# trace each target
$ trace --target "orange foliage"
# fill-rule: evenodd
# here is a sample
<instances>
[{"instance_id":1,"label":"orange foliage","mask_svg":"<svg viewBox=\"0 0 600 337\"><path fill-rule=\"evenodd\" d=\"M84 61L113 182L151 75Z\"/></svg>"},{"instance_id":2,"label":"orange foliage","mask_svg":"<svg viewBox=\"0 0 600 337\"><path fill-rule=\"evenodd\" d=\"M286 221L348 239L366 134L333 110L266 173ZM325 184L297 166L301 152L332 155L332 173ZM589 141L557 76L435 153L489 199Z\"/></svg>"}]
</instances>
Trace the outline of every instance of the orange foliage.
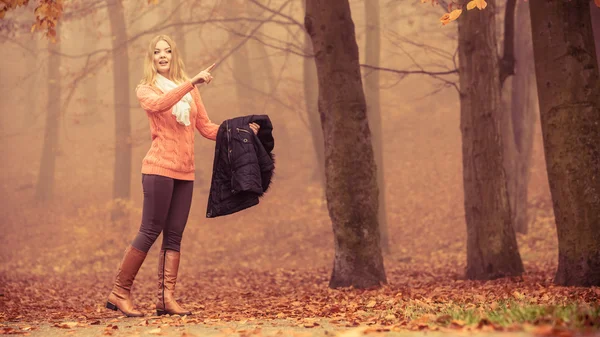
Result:
<instances>
[{"instance_id":1,"label":"orange foliage","mask_svg":"<svg viewBox=\"0 0 600 337\"><path fill-rule=\"evenodd\" d=\"M452 10L453 7L457 5L462 8L464 5L457 4L451 1L448 6L448 13L445 13L440 19L443 26L451 22L456 20L460 15L462 13L462 9L458 9ZM466 9L471 10L475 8L482 10L487 7L487 2L484 0L470 0L466 5ZM439 4L438 0L421 0L421 3L426 3L430 2L432 5ZM594 0L596 6L600 7L600 0Z\"/></svg>"},{"instance_id":2,"label":"orange foliage","mask_svg":"<svg viewBox=\"0 0 600 337\"><path fill-rule=\"evenodd\" d=\"M30 31L40 30L45 31L45 35L55 42L56 34L56 25L63 12L63 0L40 0L38 5L33 12L36 16L36 21L32 26ZM0 19L2 19L8 11L23 6L27 6L30 0L0 0Z\"/></svg>"}]
</instances>

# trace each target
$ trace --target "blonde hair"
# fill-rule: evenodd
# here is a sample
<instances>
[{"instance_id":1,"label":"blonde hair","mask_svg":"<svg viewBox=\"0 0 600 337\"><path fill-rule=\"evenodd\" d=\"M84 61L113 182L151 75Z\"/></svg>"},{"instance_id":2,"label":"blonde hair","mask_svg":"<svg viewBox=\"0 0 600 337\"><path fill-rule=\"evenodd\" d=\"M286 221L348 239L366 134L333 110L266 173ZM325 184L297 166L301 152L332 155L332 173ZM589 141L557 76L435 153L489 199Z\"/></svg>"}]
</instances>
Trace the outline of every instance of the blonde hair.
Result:
<instances>
[{"instance_id":1,"label":"blonde hair","mask_svg":"<svg viewBox=\"0 0 600 337\"><path fill-rule=\"evenodd\" d=\"M148 47L146 56L144 60L144 74L142 79L138 85L147 85L154 86L158 72L154 64L154 51L158 42L162 40L169 44L171 51L171 65L169 69L169 75L171 80L177 84L180 84L189 79L185 72L185 67L183 61L179 55L179 51L174 41L168 35L158 35L151 40Z\"/></svg>"}]
</instances>

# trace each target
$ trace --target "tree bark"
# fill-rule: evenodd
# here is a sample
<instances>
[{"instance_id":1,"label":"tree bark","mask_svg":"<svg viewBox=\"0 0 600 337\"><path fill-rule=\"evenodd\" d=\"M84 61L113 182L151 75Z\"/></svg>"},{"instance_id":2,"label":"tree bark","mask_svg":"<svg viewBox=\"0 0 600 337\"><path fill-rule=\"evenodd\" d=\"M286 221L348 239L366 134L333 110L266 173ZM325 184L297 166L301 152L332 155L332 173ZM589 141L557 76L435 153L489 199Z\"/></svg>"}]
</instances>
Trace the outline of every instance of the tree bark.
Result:
<instances>
[{"instance_id":1,"label":"tree bark","mask_svg":"<svg viewBox=\"0 0 600 337\"><path fill-rule=\"evenodd\" d=\"M175 24L173 28L173 39L175 42L179 51L180 56L184 62L184 64L187 64L186 44L185 37L182 25ZM173 22L178 23L182 22L182 12L185 5L177 1L173 1L170 8L173 13Z\"/></svg>"},{"instance_id":2,"label":"tree bark","mask_svg":"<svg viewBox=\"0 0 600 337\"><path fill-rule=\"evenodd\" d=\"M264 43L252 40L248 41L251 51L250 55L256 55L259 61L257 65L252 66L255 73L258 68L259 72L263 76L254 77L255 82L254 85L258 86L262 92L269 94L265 96L265 102L262 106L266 106L270 97L274 95L277 89L277 82L272 63ZM273 123L277 125L277 136L279 141L283 144L290 144L291 140L287 125L288 118L280 114L272 116ZM259 32L266 32L267 30L264 25L259 28Z\"/></svg>"},{"instance_id":3,"label":"tree bark","mask_svg":"<svg viewBox=\"0 0 600 337\"><path fill-rule=\"evenodd\" d=\"M48 58L48 80L47 84L48 88L46 120L44 136L44 140L36 190L36 199L39 201L47 201L51 199L54 193L56 156L58 151L60 118L61 108L61 85L60 76L61 58L58 54L61 49L60 41L54 42L48 40L48 48L50 52ZM56 25L57 36L59 36L60 23Z\"/></svg>"},{"instance_id":4,"label":"tree bark","mask_svg":"<svg viewBox=\"0 0 600 337\"><path fill-rule=\"evenodd\" d=\"M327 205L334 232L335 254L333 270L329 285L332 288L353 286L357 288L378 287L383 284L387 283L380 243L379 223L377 219L378 201L378 191L374 158L359 65L358 48L348 0L307 0L306 7L305 27L311 38L315 55L319 87L319 111L323 130L324 142Z\"/></svg>"},{"instance_id":5,"label":"tree bark","mask_svg":"<svg viewBox=\"0 0 600 337\"><path fill-rule=\"evenodd\" d=\"M515 201L511 204L512 220L516 232L524 234L528 233L527 200L533 142L534 128L537 112L537 89L535 83L535 77L533 61L533 53L531 37L531 25L529 17L529 2L518 1L516 15L516 31L520 33L515 34L515 49L516 65L512 83L512 87L510 115L512 119L512 125L516 154L515 169L512 181L514 190L510 197Z\"/></svg>"},{"instance_id":6,"label":"tree bark","mask_svg":"<svg viewBox=\"0 0 600 337\"><path fill-rule=\"evenodd\" d=\"M495 0L489 0L487 9L482 11L474 10L458 20L459 46L459 66L461 97L461 121L463 165L464 200L467 229L467 261L466 276L470 279L493 279L501 277L519 275L524 271L512 225L505 175L503 169L503 144L500 132L502 119L500 105L500 81L495 26Z\"/></svg>"},{"instance_id":7,"label":"tree bark","mask_svg":"<svg viewBox=\"0 0 600 337\"><path fill-rule=\"evenodd\" d=\"M559 0L531 1L531 19L535 65L546 164L557 229L559 248L558 269L554 280L556 284L568 286L600 286L600 80L591 19L589 0L573 0L568 2Z\"/></svg>"},{"instance_id":8,"label":"tree bark","mask_svg":"<svg viewBox=\"0 0 600 337\"><path fill-rule=\"evenodd\" d=\"M600 7L596 6L594 0L590 0L590 9L592 21L592 26L595 43L595 48L599 69L600 67Z\"/></svg>"},{"instance_id":9,"label":"tree bark","mask_svg":"<svg viewBox=\"0 0 600 337\"><path fill-rule=\"evenodd\" d=\"M80 113L86 114L80 117L82 123L96 125L104 120L104 115L99 111L98 96L99 98L98 89L98 75L97 71L93 71L84 81L84 92L85 96L84 99L85 111ZM96 49L98 44L98 39L91 36L86 36L83 43L83 53L89 53ZM81 21L81 29L85 30L88 24L85 19ZM90 32L94 32L96 30L91 29Z\"/></svg>"},{"instance_id":10,"label":"tree bark","mask_svg":"<svg viewBox=\"0 0 600 337\"><path fill-rule=\"evenodd\" d=\"M381 236L381 245L383 252L389 253L390 249L389 245L385 191L385 183L383 149L381 113L380 108L379 71L373 70L366 70L364 78L365 95L367 106L367 113L372 136L374 154L377 170L377 184L379 188L378 201L379 199L378 219ZM371 65L378 67L380 66L380 52L381 46L380 39L380 7L379 0L370 0L365 2L366 41L365 48L365 63Z\"/></svg>"},{"instance_id":11,"label":"tree bark","mask_svg":"<svg viewBox=\"0 0 600 337\"><path fill-rule=\"evenodd\" d=\"M324 192L326 187L325 180L325 168L323 136L322 131L318 108L318 83L315 59L313 56L303 58L303 78L305 105L307 110L307 114L310 126L312 142L315 153L317 165L313 175L313 180L320 182ZM307 32L304 41L305 53L308 55L314 55L313 50L312 43L310 37ZM306 0L302 2L306 7Z\"/></svg>"},{"instance_id":12,"label":"tree bark","mask_svg":"<svg viewBox=\"0 0 600 337\"><path fill-rule=\"evenodd\" d=\"M112 56L113 68L114 105L115 115L115 159L114 166L113 199L130 199L131 167L131 163L132 147L131 143L130 100L129 70L128 65L129 64L126 27L122 2L118 0L107 0L110 24L113 37L112 42L114 51ZM122 211L120 207L116 207L111 215L113 220L119 218Z\"/></svg>"},{"instance_id":13,"label":"tree bark","mask_svg":"<svg viewBox=\"0 0 600 337\"><path fill-rule=\"evenodd\" d=\"M256 99L249 88L254 88L255 84L251 68L248 49L248 44L247 42L242 45L231 55L232 61L232 75L236 83L236 90L238 101L239 115L247 115L251 111L256 111ZM234 33L230 33L231 48L235 48L247 33L249 29L244 23L239 23L237 30L242 34L240 36ZM229 6L230 16L235 17L242 8L247 9L246 5L237 0Z\"/></svg>"}]
</instances>

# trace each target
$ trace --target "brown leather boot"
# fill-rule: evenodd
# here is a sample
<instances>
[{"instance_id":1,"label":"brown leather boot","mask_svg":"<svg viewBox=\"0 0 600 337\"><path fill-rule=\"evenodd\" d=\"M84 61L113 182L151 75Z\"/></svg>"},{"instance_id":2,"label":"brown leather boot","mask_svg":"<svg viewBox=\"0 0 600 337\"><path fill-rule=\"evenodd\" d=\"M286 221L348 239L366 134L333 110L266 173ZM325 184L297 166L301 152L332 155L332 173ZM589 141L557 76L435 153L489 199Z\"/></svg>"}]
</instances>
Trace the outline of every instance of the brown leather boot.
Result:
<instances>
[{"instance_id":1,"label":"brown leather boot","mask_svg":"<svg viewBox=\"0 0 600 337\"><path fill-rule=\"evenodd\" d=\"M141 317L145 315L134 308L130 293L133 282L138 271L146 257L147 254L130 245L126 248L125 253L118 270L112 290L108 298L106 306L109 309L115 310L120 309L127 317Z\"/></svg>"},{"instance_id":2,"label":"brown leather boot","mask_svg":"<svg viewBox=\"0 0 600 337\"><path fill-rule=\"evenodd\" d=\"M180 259L180 252L172 250L161 250L159 260L158 276L159 294L156 306L158 316L167 314L176 315L191 315L191 312L182 308L176 301L174 297L174 293Z\"/></svg>"}]
</instances>

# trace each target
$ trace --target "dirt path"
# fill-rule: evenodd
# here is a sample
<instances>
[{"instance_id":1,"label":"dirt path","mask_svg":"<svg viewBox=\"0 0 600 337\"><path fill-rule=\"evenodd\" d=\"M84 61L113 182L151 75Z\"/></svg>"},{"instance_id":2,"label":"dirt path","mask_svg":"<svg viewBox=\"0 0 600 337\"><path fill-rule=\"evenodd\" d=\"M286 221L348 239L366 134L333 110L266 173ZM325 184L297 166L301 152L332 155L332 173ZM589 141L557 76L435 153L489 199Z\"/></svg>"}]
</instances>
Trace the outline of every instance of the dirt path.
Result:
<instances>
[{"instance_id":1,"label":"dirt path","mask_svg":"<svg viewBox=\"0 0 600 337\"><path fill-rule=\"evenodd\" d=\"M350 337L373 336L398 337L445 336L503 337L508 336L520 337L531 336L540 336L541 331L493 332L472 332L464 330L422 331L409 331L392 328L372 327L366 325L355 327L345 327L331 324L326 320L319 319L309 320L300 325L295 321L287 320L258 320L235 322L198 322L194 319L166 318L153 317L131 318L121 317L112 319L87 322L64 322L51 324L47 323L29 325L25 322L1 322L0 334L15 334L33 336L55 337L62 336L79 336L83 337L102 336L126 336L151 337L156 336L179 337L223 337L230 336L249 337L253 336L300 337ZM549 330L541 335L552 335ZM600 332L593 335L586 336L600 336Z\"/></svg>"}]
</instances>

